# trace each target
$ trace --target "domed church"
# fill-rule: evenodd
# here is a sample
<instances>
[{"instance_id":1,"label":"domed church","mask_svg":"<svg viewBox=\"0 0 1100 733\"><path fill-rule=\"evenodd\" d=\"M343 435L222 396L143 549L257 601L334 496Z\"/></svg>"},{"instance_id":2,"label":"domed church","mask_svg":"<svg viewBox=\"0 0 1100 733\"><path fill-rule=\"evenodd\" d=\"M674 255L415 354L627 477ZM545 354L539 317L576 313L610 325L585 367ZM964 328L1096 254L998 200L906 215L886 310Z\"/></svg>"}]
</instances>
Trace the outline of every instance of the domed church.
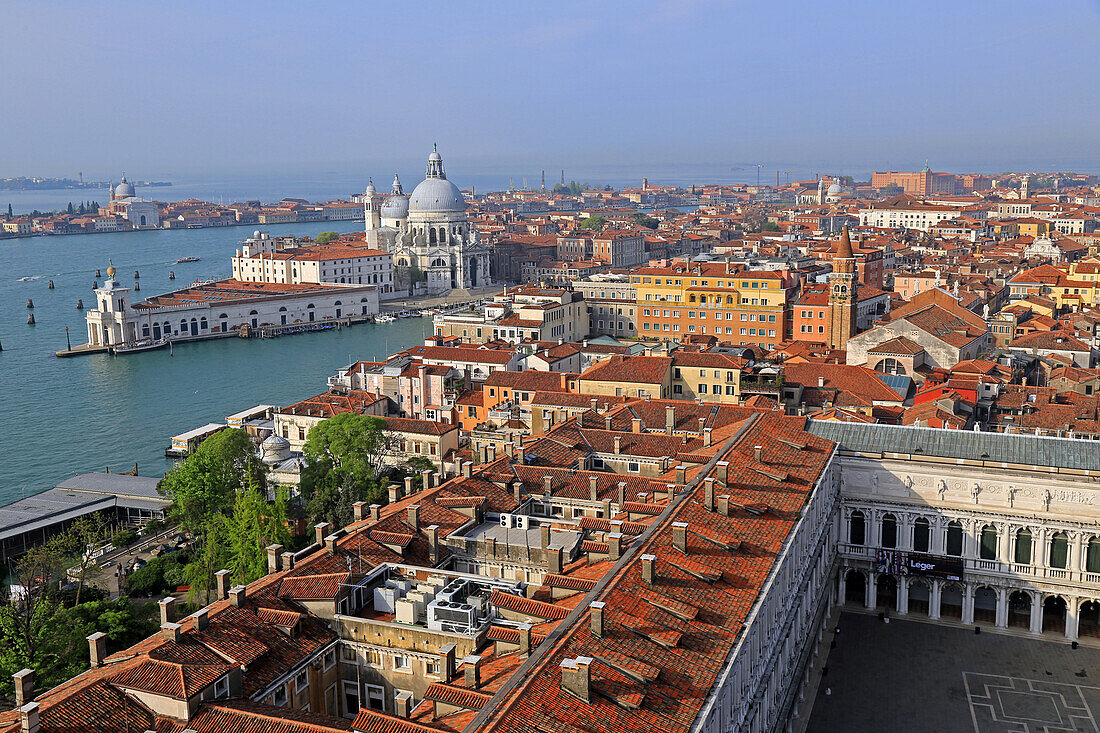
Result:
<instances>
[{"instance_id":1,"label":"domed church","mask_svg":"<svg viewBox=\"0 0 1100 733\"><path fill-rule=\"evenodd\" d=\"M439 294L454 289L465 289L490 285L490 248L480 241L476 229L470 225L466 211L466 202L458 187L447 179L441 156L434 147L428 158L425 179L407 196L404 192L399 178L395 175L390 195L383 198L370 183L364 196L366 239L370 246L393 253L395 270L416 267L427 279L416 285L416 294Z\"/></svg>"}]
</instances>

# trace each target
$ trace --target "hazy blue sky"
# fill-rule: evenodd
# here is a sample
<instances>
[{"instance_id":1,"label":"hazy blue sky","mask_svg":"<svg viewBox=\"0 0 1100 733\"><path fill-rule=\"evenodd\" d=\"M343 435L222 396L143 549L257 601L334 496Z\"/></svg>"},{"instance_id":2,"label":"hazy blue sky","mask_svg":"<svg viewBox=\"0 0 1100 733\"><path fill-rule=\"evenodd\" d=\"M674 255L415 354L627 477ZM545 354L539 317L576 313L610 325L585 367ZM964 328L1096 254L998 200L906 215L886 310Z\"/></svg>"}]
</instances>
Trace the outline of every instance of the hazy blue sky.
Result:
<instances>
[{"instance_id":1,"label":"hazy blue sky","mask_svg":"<svg viewBox=\"0 0 1100 733\"><path fill-rule=\"evenodd\" d=\"M1100 4L1074 1L830 2L348 2L22 2L7 0L0 27L0 175L115 175L121 168L145 179L178 175L371 169L416 168L436 140L450 167L478 173L513 168L582 171L722 169L757 162L805 171L920 166L927 159L935 169L1100 168Z\"/></svg>"}]
</instances>

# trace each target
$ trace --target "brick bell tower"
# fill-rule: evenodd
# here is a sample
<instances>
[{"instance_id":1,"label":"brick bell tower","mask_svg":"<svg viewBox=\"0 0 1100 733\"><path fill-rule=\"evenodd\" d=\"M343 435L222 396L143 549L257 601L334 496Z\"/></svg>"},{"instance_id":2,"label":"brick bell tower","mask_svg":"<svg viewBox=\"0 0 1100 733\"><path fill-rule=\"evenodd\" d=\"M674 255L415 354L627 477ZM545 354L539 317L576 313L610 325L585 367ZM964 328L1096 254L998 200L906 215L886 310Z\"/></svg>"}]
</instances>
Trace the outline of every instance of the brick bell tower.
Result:
<instances>
[{"instance_id":1,"label":"brick bell tower","mask_svg":"<svg viewBox=\"0 0 1100 733\"><path fill-rule=\"evenodd\" d=\"M828 305L827 345L834 349L846 349L848 340L857 333L856 323L857 281L855 276L856 264L847 225L842 228L841 236L837 252L833 259L833 272L830 279L830 291Z\"/></svg>"}]
</instances>

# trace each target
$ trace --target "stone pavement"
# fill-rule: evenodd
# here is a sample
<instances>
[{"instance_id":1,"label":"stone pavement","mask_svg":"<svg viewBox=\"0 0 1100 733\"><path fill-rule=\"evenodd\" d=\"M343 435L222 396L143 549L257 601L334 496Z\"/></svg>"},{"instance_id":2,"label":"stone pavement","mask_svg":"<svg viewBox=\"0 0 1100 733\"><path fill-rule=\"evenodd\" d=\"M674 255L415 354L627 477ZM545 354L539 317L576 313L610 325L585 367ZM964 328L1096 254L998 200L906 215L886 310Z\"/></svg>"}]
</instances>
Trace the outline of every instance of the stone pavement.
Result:
<instances>
[{"instance_id":1,"label":"stone pavement","mask_svg":"<svg viewBox=\"0 0 1100 733\"><path fill-rule=\"evenodd\" d=\"M1069 731L1100 732L1100 650L1083 647L1073 650L1068 643L984 632L976 636L972 630L893 618L888 625L870 614L842 613L836 647L829 651L828 672L822 679L807 728L808 733L894 732L901 733L1046 733Z\"/></svg>"}]
</instances>

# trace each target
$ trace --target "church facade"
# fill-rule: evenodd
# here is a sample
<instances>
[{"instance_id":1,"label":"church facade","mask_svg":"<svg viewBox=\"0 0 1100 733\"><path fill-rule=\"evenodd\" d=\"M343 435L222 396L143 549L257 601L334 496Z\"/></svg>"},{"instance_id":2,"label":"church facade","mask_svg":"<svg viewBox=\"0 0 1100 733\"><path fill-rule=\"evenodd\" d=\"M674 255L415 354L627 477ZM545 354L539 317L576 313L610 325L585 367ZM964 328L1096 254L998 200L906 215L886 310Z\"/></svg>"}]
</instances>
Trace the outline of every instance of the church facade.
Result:
<instances>
[{"instance_id":1,"label":"church facade","mask_svg":"<svg viewBox=\"0 0 1100 733\"><path fill-rule=\"evenodd\" d=\"M469 223L464 196L456 185L447 179L440 154L434 149L428 158L425 179L416 186L411 195L405 195L399 178L395 176L390 195L383 197L370 183L364 197L366 238L369 246L393 253L395 272L417 273L420 279L411 285L411 294L442 294L454 289L467 289L491 285L490 259L491 249L479 239L476 229Z\"/></svg>"}]
</instances>

